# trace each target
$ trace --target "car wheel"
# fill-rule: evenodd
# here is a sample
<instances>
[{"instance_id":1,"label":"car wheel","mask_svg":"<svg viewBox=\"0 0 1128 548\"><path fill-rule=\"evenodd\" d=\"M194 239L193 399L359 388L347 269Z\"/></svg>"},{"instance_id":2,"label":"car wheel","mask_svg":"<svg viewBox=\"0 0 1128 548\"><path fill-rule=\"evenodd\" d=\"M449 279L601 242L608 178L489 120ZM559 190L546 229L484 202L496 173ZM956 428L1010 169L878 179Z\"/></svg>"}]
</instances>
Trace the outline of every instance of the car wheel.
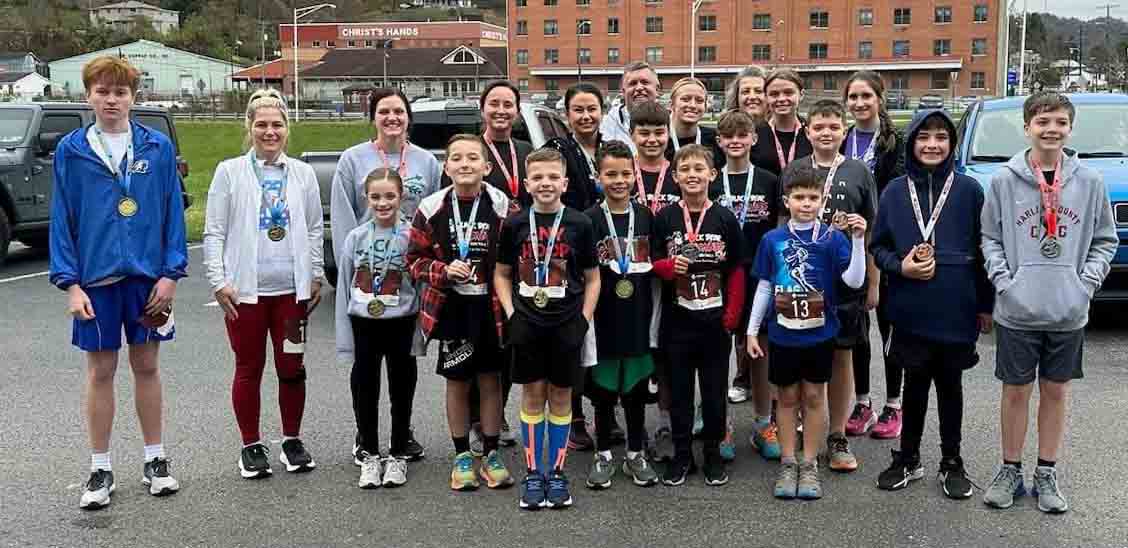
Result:
<instances>
[{"instance_id":1,"label":"car wheel","mask_svg":"<svg viewBox=\"0 0 1128 548\"><path fill-rule=\"evenodd\" d=\"M11 238L11 226L6 211L0 206L0 266L2 266L6 259Z\"/></svg>"},{"instance_id":2,"label":"car wheel","mask_svg":"<svg viewBox=\"0 0 1128 548\"><path fill-rule=\"evenodd\" d=\"M45 232L35 233L22 235L19 237L19 241L28 246L40 250L46 250L49 245L49 233Z\"/></svg>"}]
</instances>

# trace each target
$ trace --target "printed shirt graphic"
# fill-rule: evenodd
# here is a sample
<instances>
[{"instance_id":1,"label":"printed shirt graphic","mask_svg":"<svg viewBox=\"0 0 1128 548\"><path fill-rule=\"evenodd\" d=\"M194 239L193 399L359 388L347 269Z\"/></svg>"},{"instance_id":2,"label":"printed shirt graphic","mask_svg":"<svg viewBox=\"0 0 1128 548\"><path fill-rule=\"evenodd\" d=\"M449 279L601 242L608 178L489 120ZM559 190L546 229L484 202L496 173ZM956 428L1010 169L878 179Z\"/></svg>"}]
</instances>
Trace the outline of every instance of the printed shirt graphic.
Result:
<instances>
[{"instance_id":1,"label":"printed shirt graphic","mask_svg":"<svg viewBox=\"0 0 1128 548\"><path fill-rule=\"evenodd\" d=\"M398 305L402 288L411 286L405 274L406 266L404 255L408 242L408 227L401 223L398 234L392 239L393 229L378 227L374 236L368 231L355 250L354 259L355 270L353 283L354 295L359 301L375 297L390 306ZM372 225L365 224L366 228Z\"/></svg>"},{"instance_id":2,"label":"printed shirt graphic","mask_svg":"<svg viewBox=\"0 0 1128 548\"><path fill-rule=\"evenodd\" d=\"M791 315L800 320L823 314L825 321L816 327L801 329L789 329L781 324L774 304L769 306L768 336L771 341L784 346L805 347L820 343L835 336L840 327L834 309L838 282L850 262L851 244L842 232L833 229L827 234L827 225L820 225L819 241L812 243L812 229L796 230L797 239L786 226L774 229L766 234L759 248L754 264L754 273L758 278L772 282L773 295L805 296L803 307L810 307Z\"/></svg>"},{"instance_id":3,"label":"printed shirt graphic","mask_svg":"<svg viewBox=\"0 0 1128 548\"><path fill-rule=\"evenodd\" d=\"M289 207L284 208L280 217L280 225L286 232L285 237L276 243L267 236L269 230L275 223L270 211L259 202L258 294L262 296L276 296L294 292L296 288L294 277L294 260L291 242L291 220ZM261 184L266 203L274 204L281 197L283 170L276 166L264 166L264 179Z\"/></svg>"},{"instance_id":4,"label":"printed shirt graphic","mask_svg":"<svg viewBox=\"0 0 1128 548\"><path fill-rule=\"evenodd\" d=\"M646 194L641 200L637 190L637 179L631 188L631 198L649 209L657 191L656 208L652 213L656 214L669 205L677 203L681 198L680 189L673 178L674 165L670 165L660 186L656 192L659 172L642 171L643 184Z\"/></svg>"},{"instance_id":5,"label":"printed shirt graphic","mask_svg":"<svg viewBox=\"0 0 1128 548\"><path fill-rule=\"evenodd\" d=\"M744 247L742 255L746 264L752 263L764 234L777 227L781 206L781 194L778 177L764 169L755 168L753 172L752 188L748 197L749 207L742 227ZM744 199L747 188L748 173L730 174L729 181L732 197L731 201L725 197L723 175L719 172L717 178L710 184L709 195L715 204L727 207L732 212L739 222L740 216L744 208Z\"/></svg>"},{"instance_id":6,"label":"printed shirt graphic","mask_svg":"<svg viewBox=\"0 0 1128 548\"><path fill-rule=\"evenodd\" d=\"M603 360L637 356L649 352L649 321L654 305L651 290L653 276L650 249L653 218L648 209L635 202L630 202L635 214L635 228L634 239L629 245L626 241L629 221L627 213L612 214L621 251L625 252L631 248L631 262L627 279L631 282L633 290L628 298L619 297L616 292L616 284L624 278L620 269L603 208L597 205L585 211L593 224L596 241L596 256L600 266L601 286L599 302L594 315L595 322L598 356Z\"/></svg>"},{"instance_id":7,"label":"printed shirt graphic","mask_svg":"<svg viewBox=\"0 0 1128 548\"><path fill-rule=\"evenodd\" d=\"M493 203L488 193L483 192L470 236L469 252L466 259L472 268L471 278L465 283L450 282L446 290L447 297L433 337L442 340L478 339L491 324L486 319L492 317L490 293L499 227L501 220L495 213ZM436 239L436 244L445 245L443 256L448 264L459 259L457 225L454 219L454 210L449 197L444 200L442 212L435 219L437 230L442 230L441 225L446 224L446 234ZM473 205L473 199L459 199L460 222L468 222Z\"/></svg>"}]
</instances>

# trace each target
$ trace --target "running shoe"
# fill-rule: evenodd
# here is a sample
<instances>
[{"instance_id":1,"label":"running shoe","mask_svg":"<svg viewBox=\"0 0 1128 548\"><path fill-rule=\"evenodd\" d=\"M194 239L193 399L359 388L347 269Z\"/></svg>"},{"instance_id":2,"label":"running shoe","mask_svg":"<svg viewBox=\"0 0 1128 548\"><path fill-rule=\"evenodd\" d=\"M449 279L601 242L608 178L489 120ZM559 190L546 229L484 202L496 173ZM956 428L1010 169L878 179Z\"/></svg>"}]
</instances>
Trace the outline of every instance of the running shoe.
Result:
<instances>
[{"instance_id":1,"label":"running shoe","mask_svg":"<svg viewBox=\"0 0 1128 548\"><path fill-rule=\"evenodd\" d=\"M501 456L496 449L487 454L483 459L479 468L479 476L481 480L485 482L488 488L493 489L507 488L513 485L515 481L507 469Z\"/></svg>"},{"instance_id":2,"label":"running shoe","mask_svg":"<svg viewBox=\"0 0 1128 548\"><path fill-rule=\"evenodd\" d=\"M892 461L889 467L879 475L876 484L879 489L890 491L900 490L906 488L910 482L922 479L924 475L924 470L918 458L908 456L897 450L891 450Z\"/></svg>"},{"instance_id":3,"label":"running shoe","mask_svg":"<svg viewBox=\"0 0 1128 548\"><path fill-rule=\"evenodd\" d=\"M597 451L593 456L592 463L590 467L586 481L586 486L591 489L596 490L608 489L612 484L612 479L615 469L611 458L605 457L602 453Z\"/></svg>"},{"instance_id":4,"label":"running shoe","mask_svg":"<svg viewBox=\"0 0 1128 548\"><path fill-rule=\"evenodd\" d=\"M727 422L725 438L719 444L720 455L724 462L731 462L735 460L736 454L736 449L734 439L733 425L730 417Z\"/></svg>"},{"instance_id":5,"label":"running shoe","mask_svg":"<svg viewBox=\"0 0 1128 548\"><path fill-rule=\"evenodd\" d=\"M974 484L968 476L961 456L946 457L941 460L937 477L944 493L948 498L959 500L971 498Z\"/></svg>"},{"instance_id":6,"label":"running shoe","mask_svg":"<svg viewBox=\"0 0 1128 548\"><path fill-rule=\"evenodd\" d=\"M530 469L522 482L522 492L519 501L519 508L534 511L546 506L547 502L546 483L545 478L536 471Z\"/></svg>"},{"instance_id":7,"label":"running shoe","mask_svg":"<svg viewBox=\"0 0 1128 548\"><path fill-rule=\"evenodd\" d=\"M672 438L672 433L669 427L660 427L655 432L655 437L652 452L652 459L656 462L667 462L673 459L674 453L674 448Z\"/></svg>"},{"instance_id":8,"label":"running shoe","mask_svg":"<svg viewBox=\"0 0 1128 548\"><path fill-rule=\"evenodd\" d=\"M706 449L703 453L704 460L703 469L704 481L707 486L721 486L726 484L729 480L726 467L725 462L719 450L714 450Z\"/></svg>"},{"instance_id":9,"label":"running shoe","mask_svg":"<svg viewBox=\"0 0 1128 548\"><path fill-rule=\"evenodd\" d=\"M834 471L847 473L856 471L858 467L858 463L857 459L850 449L849 441L843 433L836 433L831 435L827 438L828 456L829 468Z\"/></svg>"},{"instance_id":10,"label":"running shoe","mask_svg":"<svg viewBox=\"0 0 1128 548\"><path fill-rule=\"evenodd\" d=\"M112 471L99 469L92 472L84 486L84 490L80 500L80 508L88 510L94 510L106 507L110 504L111 496L115 489L115 485Z\"/></svg>"},{"instance_id":11,"label":"running shoe","mask_svg":"<svg viewBox=\"0 0 1128 548\"><path fill-rule=\"evenodd\" d=\"M697 467L692 457L686 458L679 457L672 460L669 464L663 477L662 482L668 486L679 486L685 483L688 476L696 473Z\"/></svg>"},{"instance_id":12,"label":"running shoe","mask_svg":"<svg viewBox=\"0 0 1128 548\"><path fill-rule=\"evenodd\" d=\"M357 432L354 438L354 443L352 447L352 457L354 465L358 467L362 466L364 456L364 452L361 445L361 437L359 432Z\"/></svg>"},{"instance_id":13,"label":"running shoe","mask_svg":"<svg viewBox=\"0 0 1128 548\"><path fill-rule=\"evenodd\" d=\"M742 403L747 401L749 397L748 390L747 388L735 384L729 388L727 396L729 403L736 404Z\"/></svg>"},{"instance_id":14,"label":"running shoe","mask_svg":"<svg viewBox=\"0 0 1128 548\"><path fill-rule=\"evenodd\" d=\"M292 438L283 441L281 451L279 456L280 460L285 466L287 472L294 473L302 473L312 471L316 466L316 464L311 456L305 448L303 442L297 438Z\"/></svg>"},{"instance_id":15,"label":"running shoe","mask_svg":"<svg viewBox=\"0 0 1128 548\"><path fill-rule=\"evenodd\" d=\"M361 453L361 469L358 481L358 487L361 489L374 489L382 486L382 478L383 474L382 469L381 460L379 455L372 455L363 451Z\"/></svg>"},{"instance_id":16,"label":"running shoe","mask_svg":"<svg viewBox=\"0 0 1128 548\"><path fill-rule=\"evenodd\" d=\"M407 461L397 457L390 455L383 459L383 472L382 485L385 487L398 487L407 483Z\"/></svg>"},{"instance_id":17,"label":"running shoe","mask_svg":"<svg viewBox=\"0 0 1128 548\"><path fill-rule=\"evenodd\" d=\"M845 433L849 436L858 436L865 435L877 422L877 417L870 404L856 403L850 417L847 422Z\"/></svg>"},{"instance_id":18,"label":"running shoe","mask_svg":"<svg viewBox=\"0 0 1128 548\"><path fill-rule=\"evenodd\" d=\"M751 442L754 448L758 451L762 458L769 460L776 460L780 458L781 452L781 448L778 437L778 425L774 422L770 422L761 428L756 428L753 432Z\"/></svg>"},{"instance_id":19,"label":"running shoe","mask_svg":"<svg viewBox=\"0 0 1128 548\"><path fill-rule=\"evenodd\" d=\"M581 419L572 421L569 436L568 449L575 451L589 451L593 450L595 446L594 441L591 437L587 429L585 421Z\"/></svg>"},{"instance_id":20,"label":"running shoe","mask_svg":"<svg viewBox=\"0 0 1128 548\"><path fill-rule=\"evenodd\" d=\"M643 452L639 452L633 459L629 457L623 460L622 469L623 474L631 477L635 485L645 487L651 487L659 482L657 473L647 460Z\"/></svg>"},{"instance_id":21,"label":"running shoe","mask_svg":"<svg viewBox=\"0 0 1128 548\"><path fill-rule=\"evenodd\" d=\"M257 443L243 448L240 455L239 464L241 476L246 479L258 479L267 477L272 474L272 470L269 464L269 450L263 443Z\"/></svg>"},{"instance_id":22,"label":"running shoe","mask_svg":"<svg viewBox=\"0 0 1128 548\"><path fill-rule=\"evenodd\" d=\"M569 487L569 482L563 470L556 469L551 472L547 479L547 491L545 504L548 508L555 509L562 509L572 506L573 502Z\"/></svg>"},{"instance_id":23,"label":"running shoe","mask_svg":"<svg viewBox=\"0 0 1128 548\"><path fill-rule=\"evenodd\" d=\"M893 408L886 405L877 420L870 433L871 437L878 439L894 439L899 437L901 433L902 423L902 410L898 408Z\"/></svg>"},{"instance_id":24,"label":"running shoe","mask_svg":"<svg viewBox=\"0 0 1128 548\"><path fill-rule=\"evenodd\" d=\"M142 483L149 487L150 494L154 496L165 496L173 494L179 490L180 486L177 480L172 477L169 472L169 466L170 462L167 458L159 457L144 463Z\"/></svg>"},{"instance_id":25,"label":"running shoe","mask_svg":"<svg viewBox=\"0 0 1128 548\"><path fill-rule=\"evenodd\" d=\"M474 470L474 456L469 452L463 452L456 455L451 473L451 489L457 491L466 491L475 490L480 486Z\"/></svg>"},{"instance_id":26,"label":"running shoe","mask_svg":"<svg viewBox=\"0 0 1128 548\"><path fill-rule=\"evenodd\" d=\"M773 496L782 499L794 499L796 496L799 470L797 462L782 462L777 472L777 477L774 485Z\"/></svg>"},{"instance_id":27,"label":"running shoe","mask_svg":"<svg viewBox=\"0 0 1128 548\"><path fill-rule=\"evenodd\" d=\"M517 441L517 436L515 432L511 430L510 426L507 420L503 419L500 430L499 439L499 445L506 447L512 447L516 445Z\"/></svg>"},{"instance_id":28,"label":"running shoe","mask_svg":"<svg viewBox=\"0 0 1128 548\"><path fill-rule=\"evenodd\" d=\"M1002 464L984 494L984 503L989 506L1002 509L1012 507L1016 496L1024 496L1026 492L1023 482L1023 477L1020 467L1008 464Z\"/></svg>"},{"instance_id":29,"label":"running shoe","mask_svg":"<svg viewBox=\"0 0 1128 548\"><path fill-rule=\"evenodd\" d=\"M807 500L814 500L822 497L821 483L818 476L817 462L804 462L799 465L799 476L796 494L796 498Z\"/></svg>"},{"instance_id":30,"label":"running shoe","mask_svg":"<svg viewBox=\"0 0 1128 548\"><path fill-rule=\"evenodd\" d=\"M1056 475L1056 468L1047 466L1037 466L1033 478L1034 485L1032 495L1037 497L1039 510L1046 513L1056 514L1065 513L1068 509L1068 503L1060 490Z\"/></svg>"},{"instance_id":31,"label":"running shoe","mask_svg":"<svg viewBox=\"0 0 1128 548\"><path fill-rule=\"evenodd\" d=\"M413 431L409 430L408 437L402 446L393 447L389 448L389 454L398 458L411 462L422 460L425 456L425 449L416 440L413 435Z\"/></svg>"}]
</instances>

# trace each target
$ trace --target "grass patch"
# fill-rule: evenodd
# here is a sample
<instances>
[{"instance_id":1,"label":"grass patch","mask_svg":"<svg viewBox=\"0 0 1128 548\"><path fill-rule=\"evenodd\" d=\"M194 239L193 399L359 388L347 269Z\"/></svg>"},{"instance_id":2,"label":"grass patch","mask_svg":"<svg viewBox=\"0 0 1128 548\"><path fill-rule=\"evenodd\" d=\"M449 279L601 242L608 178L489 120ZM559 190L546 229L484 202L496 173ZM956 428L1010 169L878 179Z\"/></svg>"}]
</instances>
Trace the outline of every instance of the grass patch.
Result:
<instances>
[{"instance_id":1,"label":"grass patch","mask_svg":"<svg viewBox=\"0 0 1128 548\"><path fill-rule=\"evenodd\" d=\"M207 192L212 180L216 166L223 160L240 155L244 152L243 146L244 130L240 123L228 122L199 122L178 120L176 126L181 153L190 165L190 174L186 181L187 190L193 198L193 205L186 212L189 241L201 241L206 208ZM303 122L292 125L287 154L295 158L308 151L339 151L371 137L371 127L368 122L359 120L351 122Z\"/></svg>"}]
</instances>

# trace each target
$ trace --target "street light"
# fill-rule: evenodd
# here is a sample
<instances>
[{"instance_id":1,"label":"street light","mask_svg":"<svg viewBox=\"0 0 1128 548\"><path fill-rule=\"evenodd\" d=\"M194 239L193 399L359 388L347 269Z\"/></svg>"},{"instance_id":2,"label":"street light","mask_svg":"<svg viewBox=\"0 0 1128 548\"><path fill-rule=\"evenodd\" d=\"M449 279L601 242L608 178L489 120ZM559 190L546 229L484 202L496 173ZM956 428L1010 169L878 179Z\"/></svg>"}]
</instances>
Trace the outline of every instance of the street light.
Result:
<instances>
[{"instance_id":1,"label":"street light","mask_svg":"<svg viewBox=\"0 0 1128 548\"><path fill-rule=\"evenodd\" d=\"M298 47L298 20L322 8L328 7L332 9L336 9L336 5L331 3L324 3L302 8L295 8L293 22L293 45L294 67L295 71L294 78L294 94L295 104L294 121L296 122L300 120L300 112L299 99L300 95L299 86Z\"/></svg>"},{"instance_id":2,"label":"street light","mask_svg":"<svg viewBox=\"0 0 1128 548\"><path fill-rule=\"evenodd\" d=\"M705 0L694 0L691 10L691 29L690 76L692 79L695 75L696 41L697 13Z\"/></svg>"}]
</instances>

